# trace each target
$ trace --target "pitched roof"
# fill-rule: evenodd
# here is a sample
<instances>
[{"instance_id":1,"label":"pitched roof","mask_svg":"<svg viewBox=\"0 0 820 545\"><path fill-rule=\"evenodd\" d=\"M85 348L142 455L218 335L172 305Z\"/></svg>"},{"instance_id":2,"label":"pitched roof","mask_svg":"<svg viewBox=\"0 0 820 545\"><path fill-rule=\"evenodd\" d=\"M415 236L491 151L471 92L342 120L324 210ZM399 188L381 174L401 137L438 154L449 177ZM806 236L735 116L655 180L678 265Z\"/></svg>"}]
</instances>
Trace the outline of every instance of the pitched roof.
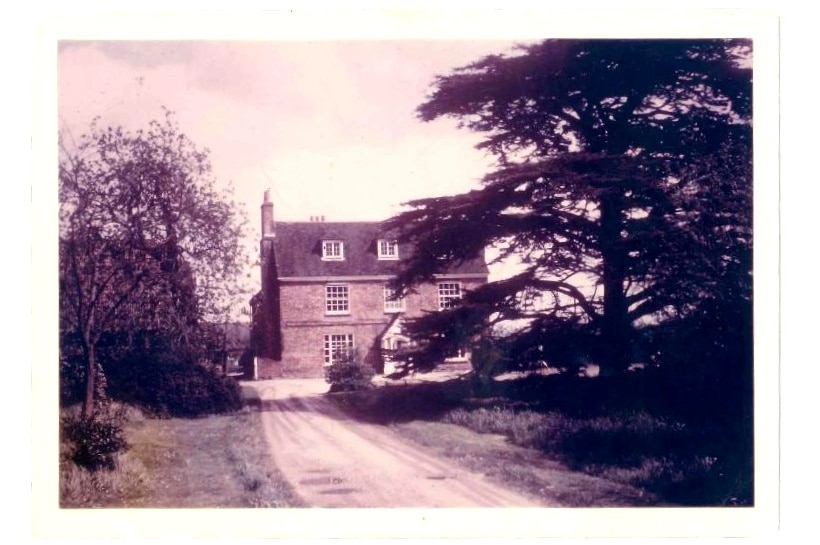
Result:
<instances>
[{"instance_id":1,"label":"pitched roof","mask_svg":"<svg viewBox=\"0 0 820 545\"><path fill-rule=\"evenodd\" d=\"M377 244L379 239L390 238L379 222L276 222L275 227L274 251L279 277L368 276L395 275L403 258L409 256L412 249L400 244L398 250L399 260L378 260ZM441 272L452 274L488 274L487 266L483 256ZM341 240L344 244L344 260L322 260L322 240Z\"/></svg>"}]
</instances>

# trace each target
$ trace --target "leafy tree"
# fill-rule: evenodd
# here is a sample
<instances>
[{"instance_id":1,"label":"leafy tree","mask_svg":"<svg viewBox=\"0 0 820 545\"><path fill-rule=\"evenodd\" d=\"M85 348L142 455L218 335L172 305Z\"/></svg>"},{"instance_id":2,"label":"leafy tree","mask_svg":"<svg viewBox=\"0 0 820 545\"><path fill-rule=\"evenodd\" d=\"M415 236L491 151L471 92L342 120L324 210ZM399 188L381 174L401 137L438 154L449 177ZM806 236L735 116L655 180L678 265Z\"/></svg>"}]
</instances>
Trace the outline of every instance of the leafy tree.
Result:
<instances>
[{"instance_id":1,"label":"leafy tree","mask_svg":"<svg viewBox=\"0 0 820 545\"><path fill-rule=\"evenodd\" d=\"M750 297L751 202L750 198L751 44L742 40L552 40L520 47L514 54L490 56L436 79L431 95L417 110L422 121L452 116L463 127L485 135L478 147L497 158L496 169L485 176L482 187L464 194L416 200L386 224L418 250L404 263L395 285L402 292L431 279L443 264L457 264L494 247L496 261L517 259L520 271L506 279L492 282L468 294L460 307L420 318L407 326L416 347L403 355L408 368L432 368L451 347L501 328L506 349L521 362L562 358L560 347L582 348L606 369L624 370L633 359L637 326L694 311L707 293L724 298L726 290L742 291L741 297Z\"/></svg>"},{"instance_id":2,"label":"leafy tree","mask_svg":"<svg viewBox=\"0 0 820 545\"><path fill-rule=\"evenodd\" d=\"M60 239L60 304L61 350L67 350L71 337L79 344L85 372L84 416L94 413L95 401L104 391L104 378L98 357L98 346L104 337L128 336L135 331L162 331L183 343L199 321L223 315L231 303L244 257L239 241L245 224L230 196L215 190L207 150L198 149L180 130L168 111L163 121L151 121L146 129L131 133L120 127L101 127L98 120L70 149L62 135L59 167Z\"/></svg>"}]
</instances>

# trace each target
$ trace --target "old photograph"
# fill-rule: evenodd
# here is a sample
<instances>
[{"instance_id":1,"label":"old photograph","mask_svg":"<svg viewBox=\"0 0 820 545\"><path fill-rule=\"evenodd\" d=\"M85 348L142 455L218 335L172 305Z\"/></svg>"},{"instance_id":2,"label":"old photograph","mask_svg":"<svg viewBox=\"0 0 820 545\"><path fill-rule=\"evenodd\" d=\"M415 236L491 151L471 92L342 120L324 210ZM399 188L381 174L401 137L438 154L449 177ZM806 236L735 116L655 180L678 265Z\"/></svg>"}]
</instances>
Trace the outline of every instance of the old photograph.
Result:
<instances>
[{"instance_id":1,"label":"old photograph","mask_svg":"<svg viewBox=\"0 0 820 545\"><path fill-rule=\"evenodd\" d=\"M704 510L702 521L740 518L774 501L761 487L772 458L760 452L760 403L771 400L759 377L778 362L760 360L758 261L758 117L756 36L729 31L685 36L516 36L293 39L289 38L59 37L56 46L56 214L58 414L52 414L59 452L56 499L62 517L92 509L120 514L227 509L299 521L309 512L341 517L386 508L434 513L571 513L565 522L599 508L619 508L628 517Z\"/></svg>"}]
</instances>

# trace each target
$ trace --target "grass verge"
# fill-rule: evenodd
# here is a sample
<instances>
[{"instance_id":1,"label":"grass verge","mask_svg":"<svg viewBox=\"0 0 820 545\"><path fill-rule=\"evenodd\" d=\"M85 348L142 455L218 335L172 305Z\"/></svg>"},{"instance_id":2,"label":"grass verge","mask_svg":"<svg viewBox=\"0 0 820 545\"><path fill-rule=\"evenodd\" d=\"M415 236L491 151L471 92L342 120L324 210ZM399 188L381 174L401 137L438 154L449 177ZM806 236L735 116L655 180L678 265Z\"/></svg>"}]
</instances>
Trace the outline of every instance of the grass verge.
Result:
<instances>
[{"instance_id":1,"label":"grass verge","mask_svg":"<svg viewBox=\"0 0 820 545\"><path fill-rule=\"evenodd\" d=\"M630 412L605 416L588 417L570 416L553 411L542 413L534 411L497 407L490 409L483 408L459 409L448 412L441 421L462 426L480 433L500 434L516 445L535 449L563 463L574 470L641 488L669 502L687 505L741 505L741 498L748 498L750 491L746 487L751 483L742 478L744 469L733 456L723 438L683 422L672 420L645 412Z\"/></svg>"},{"instance_id":2,"label":"grass verge","mask_svg":"<svg viewBox=\"0 0 820 545\"><path fill-rule=\"evenodd\" d=\"M115 468L89 471L71 462L66 455L71 445L61 444L60 489L61 507L278 507L300 506L301 502L271 462L258 412L245 412L194 419L146 419L133 411L121 421L129 448L117 454Z\"/></svg>"},{"instance_id":3,"label":"grass verge","mask_svg":"<svg viewBox=\"0 0 820 545\"><path fill-rule=\"evenodd\" d=\"M335 396L339 405L360 419L397 426L404 435L521 490L567 506L672 504L700 506L751 505L753 501L753 475L751 421L721 413L699 413L703 399L693 396L690 407L680 402L670 408L667 396L658 396L659 386L646 376L613 381L559 377L543 377L495 384L493 391L477 395L468 380L386 386L370 391ZM484 445L452 430L461 428L481 435ZM447 433L433 426L451 425ZM466 445L450 440L455 436ZM498 446L521 448L505 450Z\"/></svg>"},{"instance_id":4,"label":"grass verge","mask_svg":"<svg viewBox=\"0 0 820 545\"><path fill-rule=\"evenodd\" d=\"M461 426L439 422L423 421L413 421L393 424L398 434L423 446L441 456L447 458L508 488L537 499L545 505L560 507L612 507L657 506L663 504L660 499L643 489L619 482L570 470L563 464L547 457L535 450L511 445L503 436L480 434Z\"/></svg>"}]
</instances>

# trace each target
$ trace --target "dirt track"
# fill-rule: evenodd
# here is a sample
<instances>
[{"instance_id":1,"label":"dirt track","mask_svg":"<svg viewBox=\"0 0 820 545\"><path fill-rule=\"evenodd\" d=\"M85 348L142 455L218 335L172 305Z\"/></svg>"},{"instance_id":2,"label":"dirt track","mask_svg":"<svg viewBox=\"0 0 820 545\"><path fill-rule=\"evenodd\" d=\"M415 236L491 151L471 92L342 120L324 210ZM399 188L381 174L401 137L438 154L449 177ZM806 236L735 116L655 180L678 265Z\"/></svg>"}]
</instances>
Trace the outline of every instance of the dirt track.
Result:
<instances>
[{"instance_id":1,"label":"dirt track","mask_svg":"<svg viewBox=\"0 0 820 545\"><path fill-rule=\"evenodd\" d=\"M424 450L414 443L404 440L394 431L387 427L357 422L342 413L323 396L329 386L320 379L293 379L252 383L260 394L266 435L276 464L307 505L317 507L537 507L541 505L489 482L484 476L469 472Z\"/></svg>"}]
</instances>

